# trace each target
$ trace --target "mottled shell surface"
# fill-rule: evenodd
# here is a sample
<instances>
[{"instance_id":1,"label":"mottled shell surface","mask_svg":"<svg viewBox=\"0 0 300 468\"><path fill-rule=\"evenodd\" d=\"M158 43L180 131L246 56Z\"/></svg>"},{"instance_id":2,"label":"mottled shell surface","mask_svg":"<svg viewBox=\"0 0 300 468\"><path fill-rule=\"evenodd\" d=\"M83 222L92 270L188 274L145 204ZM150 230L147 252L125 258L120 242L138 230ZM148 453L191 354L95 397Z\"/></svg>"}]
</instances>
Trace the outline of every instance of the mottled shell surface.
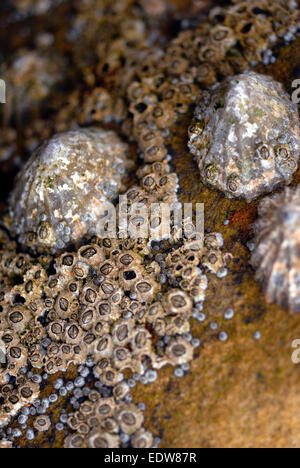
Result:
<instances>
[{"instance_id":1,"label":"mottled shell surface","mask_svg":"<svg viewBox=\"0 0 300 468\"><path fill-rule=\"evenodd\" d=\"M253 228L255 236L254 241L251 247L252 252L251 261L252 266L256 269L256 278L262 284L269 302L274 302L289 309L293 313L300 312L300 185L295 189L287 188L281 193L266 198L260 203L258 212L259 217Z\"/></svg>"},{"instance_id":2,"label":"mottled shell surface","mask_svg":"<svg viewBox=\"0 0 300 468\"><path fill-rule=\"evenodd\" d=\"M27 110L32 110L33 106L40 105L44 99L47 99L64 80L64 74L67 68L64 58L59 54L44 50L38 51L33 51L22 48L13 58L12 62L9 67L4 63L0 65L0 73L5 79L7 87L7 104L12 108L11 110L19 114Z\"/></svg>"},{"instance_id":3,"label":"mottled shell surface","mask_svg":"<svg viewBox=\"0 0 300 468\"><path fill-rule=\"evenodd\" d=\"M86 233L93 234L100 216L104 214L104 203L115 199L120 191L124 189L123 184L123 179L130 165L128 145L122 142L114 132L95 128L86 128L55 135L47 142L42 145L31 157L17 178L14 189L9 201L9 213L7 224L13 236L17 237L21 245L29 248L34 252L47 252L54 253L63 249L71 243L77 243Z\"/></svg>"},{"instance_id":4,"label":"mottled shell surface","mask_svg":"<svg viewBox=\"0 0 300 468\"><path fill-rule=\"evenodd\" d=\"M229 198L237 198L246 199L249 203L263 194L270 193L277 187L291 183L293 175L297 168L300 151L300 136L299 117L297 107L291 100L281 84L275 81L270 77L252 72L242 74L228 78L212 91L205 92L201 101L195 111L195 117L189 130L189 149L195 156L199 167L203 182L220 190Z\"/></svg>"}]
</instances>

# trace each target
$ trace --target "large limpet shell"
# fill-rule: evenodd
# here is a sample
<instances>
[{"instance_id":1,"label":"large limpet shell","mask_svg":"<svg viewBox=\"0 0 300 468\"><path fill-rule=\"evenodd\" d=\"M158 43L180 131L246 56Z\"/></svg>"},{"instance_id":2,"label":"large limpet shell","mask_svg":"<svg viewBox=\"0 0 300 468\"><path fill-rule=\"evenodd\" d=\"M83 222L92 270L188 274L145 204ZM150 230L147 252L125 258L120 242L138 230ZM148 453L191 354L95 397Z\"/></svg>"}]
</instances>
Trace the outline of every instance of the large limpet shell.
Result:
<instances>
[{"instance_id":1,"label":"large limpet shell","mask_svg":"<svg viewBox=\"0 0 300 468\"><path fill-rule=\"evenodd\" d=\"M47 142L42 145L31 157L17 178L14 189L9 199L9 216L7 224L13 236L17 237L21 245L28 247L34 252L47 252L54 253L62 250L71 243L77 243L87 233L94 234L100 216L104 214L104 202L113 201L123 188L122 180L130 165L128 145L121 141L119 137L113 132L96 128L85 128L55 135Z\"/></svg>"}]
</instances>

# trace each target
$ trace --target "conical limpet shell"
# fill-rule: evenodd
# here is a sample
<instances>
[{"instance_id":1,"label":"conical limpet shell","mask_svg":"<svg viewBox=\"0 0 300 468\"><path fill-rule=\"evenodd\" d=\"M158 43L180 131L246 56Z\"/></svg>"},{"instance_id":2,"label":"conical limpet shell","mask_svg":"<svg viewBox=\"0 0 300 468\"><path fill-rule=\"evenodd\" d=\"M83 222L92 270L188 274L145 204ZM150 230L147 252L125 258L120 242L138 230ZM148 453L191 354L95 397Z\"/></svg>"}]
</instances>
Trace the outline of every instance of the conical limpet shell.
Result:
<instances>
[{"instance_id":1,"label":"conical limpet shell","mask_svg":"<svg viewBox=\"0 0 300 468\"><path fill-rule=\"evenodd\" d=\"M122 142L114 132L95 128L86 128L55 135L47 142L42 145L31 157L19 175L9 201L9 212L8 227L13 236L17 237L21 245L29 248L34 252L47 252L54 253L63 249L71 243L77 243L84 235L94 233L100 216L104 214L104 202L113 201L123 187L122 179L130 165L128 145Z\"/></svg>"},{"instance_id":2,"label":"conical limpet shell","mask_svg":"<svg viewBox=\"0 0 300 468\"><path fill-rule=\"evenodd\" d=\"M271 192L277 187L291 183L293 175L297 168L300 151L300 130L297 106L291 102L289 95L285 92L282 85L269 77L252 72L242 74L228 78L212 91L204 93L202 99L195 112L195 117L189 130L189 149L195 156L204 182L222 191L230 198L243 198L250 202L263 194Z\"/></svg>"},{"instance_id":3,"label":"conical limpet shell","mask_svg":"<svg viewBox=\"0 0 300 468\"><path fill-rule=\"evenodd\" d=\"M259 217L253 226L253 230L255 235L252 249L251 264L256 270L256 278L262 285L268 301L276 303L287 308L292 312L300 312L300 185L296 189L292 188L286 188L282 193L267 197L260 203L258 211Z\"/></svg>"}]
</instances>

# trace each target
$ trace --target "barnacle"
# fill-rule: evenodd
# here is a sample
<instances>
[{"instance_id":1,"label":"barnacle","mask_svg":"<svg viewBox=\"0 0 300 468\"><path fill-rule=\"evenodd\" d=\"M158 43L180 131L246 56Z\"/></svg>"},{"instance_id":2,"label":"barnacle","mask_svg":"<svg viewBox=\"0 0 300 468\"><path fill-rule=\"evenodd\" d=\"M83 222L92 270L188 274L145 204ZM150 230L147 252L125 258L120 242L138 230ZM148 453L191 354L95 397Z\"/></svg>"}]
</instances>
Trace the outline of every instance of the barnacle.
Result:
<instances>
[{"instance_id":1,"label":"barnacle","mask_svg":"<svg viewBox=\"0 0 300 468\"><path fill-rule=\"evenodd\" d=\"M121 404L115 411L115 415L116 419L119 424L122 431L128 434L132 434L136 432L141 426L143 422L144 418L142 413L135 405L131 405Z\"/></svg>"},{"instance_id":2,"label":"barnacle","mask_svg":"<svg viewBox=\"0 0 300 468\"><path fill-rule=\"evenodd\" d=\"M191 344L188 341L181 337L179 337L171 340L171 341L167 348L166 353L167 357L169 358L171 363L175 365L182 364L190 361L190 359L193 353L193 349Z\"/></svg>"},{"instance_id":3,"label":"barnacle","mask_svg":"<svg viewBox=\"0 0 300 468\"><path fill-rule=\"evenodd\" d=\"M153 437L151 433L142 428L135 432L134 436L132 438L132 446L135 448L151 448L153 444Z\"/></svg>"},{"instance_id":4,"label":"barnacle","mask_svg":"<svg viewBox=\"0 0 300 468\"><path fill-rule=\"evenodd\" d=\"M45 415L40 415L35 419L33 424L35 428L36 429L40 432L46 432L50 428L51 422L49 416Z\"/></svg>"},{"instance_id":5,"label":"barnacle","mask_svg":"<svg viewBox=\"0 0 300 468\"><path fill-rule=\"evenodd\" d=\"M300 130L297 106L292 103L283 86L269 77L252 72L248 72L241 75L229 77L214 90L206 95L195 110L195 118L189 131L189 149L195 156L204 182L222 191L230 198L244 198L249 202L281 185L290 183L297 168L300 151Z\"/></svg>"},{"instance_id":6,"label":"barnacle","mask_svg":"<svg viewBox=\"0 0 300 468\"><path fill-rule=\"evenodd\" d=\"M123 401L129 389L121 374L126 369L142 375L145 371L145 358L157 370L168 363L175 365L188 362L192 358L193 348L187 340L178 338L189 332L190 326L187 317L191 315L193 303L203 301L207 278L197 266L208 248L221 252L222 240L218 234L208 234L203 242L187 239L173 250L173 254L165 254L150 263L146 261L147 257L141 254L146 247L141 241L98 239L94 236L94 243L88 243L73 252L65 252L55 258L55 269L50 273L29 255L14 256L15 243L8 244L7 252L0 252L4 265L3 274L9 278L12 273L23 271L24 282L11 286L3 300L3 320L6 330L2 337L8 366L2 370L1 381L5 384L10 375L18 376L29 362L33 369L42 370L51 376L59 371L66 371L71 364L78 365L93 357L93 373L102 385L111 389L112 394L116 400ZM32 384L26 377L20 384L20 396L6 393L6 414L13 415L27 402L32 402L39 390L39 383ZM159 281L162 268L173 268L182 258L182 252L185 256L178 278L187 283L180 289L170 286L157 302L156 297L161 288ZM119 424L132 435L141 425L141 413L125 413L125 417L118 413L117 420L105 423L104 432L108 433ZM154 347L151 334L148 329L149 324L159 337L170 336L171 340L163 355ZM88 429L81 420L80 427L84 438L82 443L93 446L93 442L87 442ZM118 439L104 438L101 443L118 444ZM100 444L99 434L94 430L92 440ZM78 443L79 439L67 438L66 444ZM21 303L14 304L16 294L23 299ZM130 429L130 421L136 421L138 428ZM142 440L136 444L150 443L148 434L146 442ZM98 413L105 402L100 399Z\"/></svg>"},{"instance_id":7,"label":"barnacle","mask_svg":"<svg viewBox=\"0 0 300 468\"><path fill-rule=\"evenodd\" d=\"M300 278L299 245L299 239L300 213L299 209L300 195L300 187L295 188L287 188L281 193L266 198L260 203L258 212L259 218L253 227L254 235L253 241L255 246L251 256L251 263L256 270L256 278L262 285L268 301L277 303L287 308L292 312L300 312L300 306L299 284Z\"/></svg>"},{"instance_id":8,"label":"barnacle","mask_svg":"<svg viewBox=\"0 0 300 468\"><path fill-rule=\"evenodd\" d=\"M0 448L6 448L4 449L12 448L13 445L11 441L3 439L3 440L0 441Z\"/></svg>"},{"instance_id":9,"label":"barnacle","mask_svg":"<svg viewBox=\"0 0 300 468\"><path fill-rule=\"evenodd\" d=\"M166 311L170 314L190 314L192 307L192 302L188 294L181 290L172 289L164 298L164 307Z\"/></svg>"}]
</instances>

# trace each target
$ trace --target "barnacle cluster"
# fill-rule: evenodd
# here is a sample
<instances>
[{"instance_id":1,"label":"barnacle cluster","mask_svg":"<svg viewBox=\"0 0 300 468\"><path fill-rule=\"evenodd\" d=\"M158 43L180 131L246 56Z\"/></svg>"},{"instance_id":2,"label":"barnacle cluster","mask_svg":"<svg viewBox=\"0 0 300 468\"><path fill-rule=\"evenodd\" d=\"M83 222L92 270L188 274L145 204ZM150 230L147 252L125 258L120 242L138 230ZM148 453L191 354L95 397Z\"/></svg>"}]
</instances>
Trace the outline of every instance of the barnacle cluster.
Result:
<instances>
[{"instance_id":1,"label":"barnacle cluster","mask_svg":"<svg viewBox=\"0 0 300 468\"><path fill-rule=\"evenodd\" d=\"M103 387L113 407L95 423L92 411L96 402L91 403L90 412L86 412L88 404L83 404L71 419L70 428L77 433L66 438L66 446L120 446L119 432L129 435L133 446L152 445L152 437L141 426L143 419L140 411L128 401L128 386L124 380L124 371L129 370L132 374L151 381L151 372L168 364L179 367L187 365L193 356L193 343L189 339L190 318L202 310L207 284L207 271L224 277L228 255L222 252L222 235L209 233L204 237L193 232L185 239L175 235L173 240L165 240L166 245L159 245L160 235L156 231L161 221L158 214L153 220L154 240L122 238L122 224L116 239L94 237L75 251L65 252L56 257L51 268L51 257L32 258L29 254L16 254L14 243L3 237L5 248L1 254L1 270L3 274L1 289L1 323L6 361L2 373L3 389L2 424L18 412L22 405L36 400L40 387L40 379L27 368L50 375L90 361L93 375L101 389L98 398L102 408ZM136 203L149 207L155 202L165 201L171 205L177 202L177 178L166 162L156 162L141 168L137 173L140 184L126 191L127 208ZM94 140L86 142L86 138L102 135L101 130L72 131L69 139L86 152ZM38 191L34 188L26 196L27 204L21 205L23 218L30 219L34 197ZM16 186L35 170L36 157L27 164ZM147 221L134 213L129 219L129 225L138 226ZM47 419L34 423L34 430L46 430L48 423ZM57 195L60 182L53 180L53 192ZM120 144L113 133L114 153ZM43 157L54 155L50 145L50 151L43 150ZM66 135L56 137L59 141L65 141ZM31 243L24 239L24 245L30 247ZM80 146L80 137L83 133L84 141ZM190 223L190 219L183 220L185 226ZM30 187L39 179L35 176ZM36 168L39 172L43 159ZM104 132L107 139L112 134ZM43 200L45 187L42 182ZM40 205L35 202L35 210ZM67 154L73 155L74 149Z\"/></svg>"},{"instance_id":2,"label":"barnacle cluster","mask_svg":"<svg viewBox=\"0 0 300 468\"><path fill-rule=\"evenodd\" d=\"M178 178L170 166L169 135L173 123L193 108L203 90L230 75L241 73L255 61L266 61L268 47L280 37L297 32L299 13L293 2L237 2L226 8L214 8L205 21L192 22L165 46L157 24L149 17L145 3L117 0L80 0L74 3L74 12L66 37L73 66L85 85L69 90L63 103L50 97L59 109L54 118L40 114L22 129L23 144L27 151L57 132L65 132L55 136L33 155L21 174L11 197L7 226L18 241L18 245L0 231L0 350L5 359L0 365L0 447L16 445L25 430L28 441L49 429L48 409L60 397L68 396L74 411L70 415L62 411L56 430L68 430L65 447L153 447L158 443L143 426L143 405L134 405L130 391L137 381L151 384L157 377L157 370L168 364L175 367L175 375L183 376L200 341L190 334L190 317L203 321L204 296L210 273L224 278L231 255L224 253L222 235L210 232L203 236L179 234L192 224L188 217L174 224L169 238L160 232L161 212L154 210L150 233L133 239L125 237L122 222L115 238L100 238L94 230L93 219L84 216L99 208L103 199L113 200L123 187L121 181L128 164L127 146L113 132L99 129L98 124L116 123L120 132L137 145L141 161L135 185L127 190L124 205L120 202L118 213L129 210L129 227L142 229L146 220L142 208L165 202L172 209L177 203ZM69 381L61 373L54 384L55 391L45 398L40 397L43 383L48 377L76 367L77 377ZM5 145L14 154L14 138L12 134ZM227 332L220 332L219 340L228 340ZM114 158L119 158L123 167L114 167ZM26 425L31 415L35 418L31 429ZM148 21L158 29L149 34ZM17 426L7 426L16 414ZM95 195L92 206L88 204L91 193ZM93 169L93 158L102 164ZM141 214L130 209L141 205ZM30 9L32 2L23 1L24 5ZM71 131L78 124L86 127ZM83 194L90 194L85 203ZM81 219L88 224L82 228ZM217 329L212 321L211 330Z\"/></svg>"},{"instance_id":3,"label":"barnacle cluster","mask_svg":"<svg viewBox=\"0 0 300 468\"><path fill-rule=\"evenodd\" d=\"M195 304L202 305L207 282L204 269L212 271L216 264L221 268L225 268L228 258L221 251L222 240L218 234L208 234L203 244L189 239L173 248L172 254L159 254L153 261L147 246L141 239L133 243L129 240L92 239L93 243L83 246L75 253L64 253L55 260L55 274L48 274L47 269L41 266L41 259L34 260L28 255L16 253L13 245L1 252L1 269L3 276L1 287L1 338L5 346L6 363L1 372L1 396L3 400L0 416L2 425L26 403L30 403L38 397L41 381L32 373L28 374L27 366L44 371L47 375L66 370L72 364L79 365L92 359L93 373L100 385L111 389L111 399L115 394L118 401L127 393L123 375L125 368L141 376L151 368L158 369L167 364L178 366L188 363L193 358L193 347L186 337L190 329L189 319L193 313ZM82 444L92 445L118 444L116 425L105 414L98 424L113 428L101 437L89 420L79 420L79 429L83 431L80 438L70 437L66 443L71 445ZM134 430L126 420L132 420L133 416L122 416L122 408L127 411L126 402L118 406L112 399L115 410L109 412L109 417L113 414L120 426L128 429L128 434L134 434L135 445L143 444L150 437L140 432L142 417L137 418L137 425ZM165 290L162 275L170 279L170 286ZM80 408L80 412L92 419L93 414ZM160 338L157 344L153 344L153 334ZM203 261L203 271L199 267ZM71 428L77 429L75 422ZM121 390L125 386L125 393Z\"/></svg>"},{"instance_id":4,"label":"barnacle cluster","mask_svg":"<svg viewBox=\"0 0 300 468\"><path fill-rule=\"evenodd\" d=\"M251 263L257 269L256 276L257 280L262 284L268 301L277 303L282 306L289 308L291 312L300 312L300 297L299 293L300 283L300 264L299 259L300 213L299 209L300 195L299 185L297 188L286 188L283 192L267 197L260 203L258 212L259 216L258 221L253 225L254 238L250 245L252 250Z\"/></svg>"},{"instance_id":5,"label":"barnacle cluster","mask_svg":"<svg viewBox=\"0 0 300 468\"><path fill-rule=\"evenodd\" d=\"M269 77L252 72L229 77L210 93L205 94L195 112L195 118L189 130L189 148L196 157L202 178L204 182L223 191L230 198L244 198L249 202L283 184L291 183L292 177L298 166L298 161L300 153L300 123L296 104L292 103L288 94L283 90L283 86Z\"/></svg>"}]
</instances>

